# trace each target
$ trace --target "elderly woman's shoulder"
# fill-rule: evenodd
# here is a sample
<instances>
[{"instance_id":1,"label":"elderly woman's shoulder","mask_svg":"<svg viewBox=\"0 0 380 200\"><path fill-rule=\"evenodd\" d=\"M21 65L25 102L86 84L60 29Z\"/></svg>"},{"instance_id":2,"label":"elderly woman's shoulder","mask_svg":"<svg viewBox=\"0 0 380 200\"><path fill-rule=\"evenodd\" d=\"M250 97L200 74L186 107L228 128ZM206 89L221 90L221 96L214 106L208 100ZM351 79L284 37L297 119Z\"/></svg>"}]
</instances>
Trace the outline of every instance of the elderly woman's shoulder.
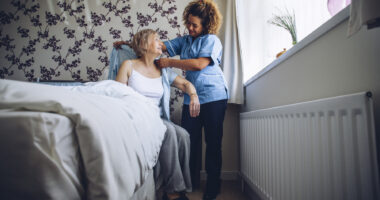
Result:
<instances>
[{"instance_id":1,"label":"elderly woman's shoulder","mask_svg":"<svg viewBox=\"0 0 380 200\"><path fill-rule=\"evenodd\" d=\"M121 65L121 67L126 68L131 68L134 63L135 63L136 59L126 59L128 60L124 60Z\"/></svg>"}]
</instances>

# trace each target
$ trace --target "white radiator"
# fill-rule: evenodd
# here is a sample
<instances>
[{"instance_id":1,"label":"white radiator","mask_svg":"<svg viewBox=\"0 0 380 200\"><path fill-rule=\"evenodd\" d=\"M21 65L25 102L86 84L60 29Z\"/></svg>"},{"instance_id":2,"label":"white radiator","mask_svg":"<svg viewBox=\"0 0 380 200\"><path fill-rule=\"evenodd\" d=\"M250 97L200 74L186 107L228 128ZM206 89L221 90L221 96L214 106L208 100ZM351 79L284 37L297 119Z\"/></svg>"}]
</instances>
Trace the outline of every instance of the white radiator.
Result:
<instances>
[{"instance_id":1,"label":"white radiator","mask_svg":"<svg viewBox=\"0 0 380 200\"><path fill-rule=\"evenodd\" d=\"M379 179L376 154L376 146L372 103L369 92L354 94L283 106L243 113L240 114L241 146L241 173L244 178L263 199L303 200L361 200L380 199L379 188Z\"/></svg>"}]
</instances>

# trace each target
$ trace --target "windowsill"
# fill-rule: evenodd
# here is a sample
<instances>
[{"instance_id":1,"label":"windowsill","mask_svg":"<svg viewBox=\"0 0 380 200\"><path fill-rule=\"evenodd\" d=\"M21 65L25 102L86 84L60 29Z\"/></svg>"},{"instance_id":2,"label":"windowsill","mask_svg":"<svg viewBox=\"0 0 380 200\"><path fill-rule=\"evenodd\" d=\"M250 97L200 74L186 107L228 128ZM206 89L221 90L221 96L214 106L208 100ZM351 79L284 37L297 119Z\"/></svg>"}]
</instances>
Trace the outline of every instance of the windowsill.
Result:
<instances>
[{"instance_id":1,"label":"windowsill","mask_svg":"<svg viewBox=\"0 0 380 200\"><path fill-rule=\"evenodd\" d=\"M293 55L300 51L305 47L307 46L332 29L337 26L345 20L349 18L350 8L350 6L348 6L342 10L322 25L295 45L278 58L276 59L271 63L260 71L247 81L244 83L244 87L248 86L249 85L262 76L279 65L279 64L283 62L289 58Z\"/></svg>"}]
</instances>

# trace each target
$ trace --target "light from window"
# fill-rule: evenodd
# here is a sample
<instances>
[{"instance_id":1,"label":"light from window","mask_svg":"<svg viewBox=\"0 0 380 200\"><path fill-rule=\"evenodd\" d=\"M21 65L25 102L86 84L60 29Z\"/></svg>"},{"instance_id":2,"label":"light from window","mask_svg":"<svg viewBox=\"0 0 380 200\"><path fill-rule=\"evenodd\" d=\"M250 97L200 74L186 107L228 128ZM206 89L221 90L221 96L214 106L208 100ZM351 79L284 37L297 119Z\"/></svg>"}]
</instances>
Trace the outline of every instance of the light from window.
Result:
<instances>
[{"instance_id":1,"label":"light from window","mask_svg":"<svg viewBox=\"0 0 380 200\"><path fill-rule=\"evenodd\" d=\"M288 50L293 46L291 34L283 28L281 28L268 22L276 15L280 15L288 12L295 15L296 32L298 41L300 41L328 20L335 14L349 4L351 0L316 0L312 1L296 0L236 0L238 28L241 45L242 58L243 62L244 82L253 76L276 59L276 55L285 48Z\"/></svg>"}]
</instances>

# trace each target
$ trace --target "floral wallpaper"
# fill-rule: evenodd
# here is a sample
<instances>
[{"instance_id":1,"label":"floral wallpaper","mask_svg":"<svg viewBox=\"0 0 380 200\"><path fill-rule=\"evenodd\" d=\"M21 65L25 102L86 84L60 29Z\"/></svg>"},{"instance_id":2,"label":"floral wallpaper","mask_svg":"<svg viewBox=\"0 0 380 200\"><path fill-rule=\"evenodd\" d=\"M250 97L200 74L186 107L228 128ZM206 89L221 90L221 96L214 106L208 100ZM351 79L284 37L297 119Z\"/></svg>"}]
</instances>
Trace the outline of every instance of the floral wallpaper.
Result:
<instances>
[{"instance_id":1,"label":"floral wallpaper","mask_svg":"<svg viewBox=\"0 0 380 200\"><path fill-rule=\"evenodd\" d=\"M112 50L112 42L122 40L130 41L133 35L141 29L150 28L158 32L162 40L171 39L186 33L182 20L182 11L190 0L59 0L2 0L0 8L0 78L29 81L48 80L97 81L107 78L110 54ZM182 92L172 89L171 109L173 118L179 119L181 114L175 110L180 110L182 102Z\"/></svg>"}]
</instances>

